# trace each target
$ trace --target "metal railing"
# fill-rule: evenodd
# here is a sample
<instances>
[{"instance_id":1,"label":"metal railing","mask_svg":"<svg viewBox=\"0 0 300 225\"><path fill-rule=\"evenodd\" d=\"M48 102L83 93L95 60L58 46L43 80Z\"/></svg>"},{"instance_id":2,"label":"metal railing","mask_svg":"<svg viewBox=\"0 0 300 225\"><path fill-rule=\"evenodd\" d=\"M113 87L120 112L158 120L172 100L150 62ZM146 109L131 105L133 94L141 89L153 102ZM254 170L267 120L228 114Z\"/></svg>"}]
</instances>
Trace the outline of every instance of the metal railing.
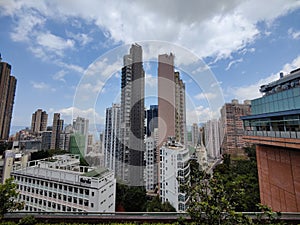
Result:
<instances>
[{"instance_id":1,"label":"metal railing","mask_svg":"<svg viewBox=\"0 0 300 225\"><path fill-rule=\"evenodd\" d=\"M244 135L249 136L259 136L268 137L285 138L289 138L300 139L300 132L292 131L246 131L245 130Z\"/></svg>"}]
</instances>

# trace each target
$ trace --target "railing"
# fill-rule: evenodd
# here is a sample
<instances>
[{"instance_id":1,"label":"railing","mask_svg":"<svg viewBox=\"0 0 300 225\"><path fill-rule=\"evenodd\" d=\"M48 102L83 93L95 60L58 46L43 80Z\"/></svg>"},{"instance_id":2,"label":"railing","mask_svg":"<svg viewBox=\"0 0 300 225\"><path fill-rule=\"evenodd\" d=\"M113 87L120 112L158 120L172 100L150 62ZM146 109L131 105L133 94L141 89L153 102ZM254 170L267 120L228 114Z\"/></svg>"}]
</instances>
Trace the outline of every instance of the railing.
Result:
<instances>
[{"instance_id":1,"label":"railing","mask_svg":"<svg viewBox=\"0 0 300 225\"><path fill-rule=\"evenodd\" d=\"M112 212L103 213L83 212L17 212L13 213L9 213L5 214L3 221L17 221L25 216L32 215L38 221L43 222L47 221L51 221L51 223L57 223L61 222L68 223L72 222L81 223L90 223L94 224L97 223L106 222L110 223L115 222L156 222L162 223L169 222L175 222L183 219L187 222L191 221L190 217L187 213L167 212L126 212L124 213L120 212L116 213ZM278 219L285 222L296 224L300 221L300 213L294 212L282 212ZM267 220L269 217L261 212L243 212L242 214L246 215L254 220L261 218L261 220ZM203 212L203 218L205 215Z\"/></svg>"},{"instance_id":2,"label":"railing","mask_svg":"<svg viewBox=\"0 0 300 225\"><path fill-rule=\"evenodd\" d=\"M289 138L300 139L300 132L292 131L246 131L245 130L244 135L249 136L259 136L268 137L285 138Z\"/></svg>"}]
</instances>

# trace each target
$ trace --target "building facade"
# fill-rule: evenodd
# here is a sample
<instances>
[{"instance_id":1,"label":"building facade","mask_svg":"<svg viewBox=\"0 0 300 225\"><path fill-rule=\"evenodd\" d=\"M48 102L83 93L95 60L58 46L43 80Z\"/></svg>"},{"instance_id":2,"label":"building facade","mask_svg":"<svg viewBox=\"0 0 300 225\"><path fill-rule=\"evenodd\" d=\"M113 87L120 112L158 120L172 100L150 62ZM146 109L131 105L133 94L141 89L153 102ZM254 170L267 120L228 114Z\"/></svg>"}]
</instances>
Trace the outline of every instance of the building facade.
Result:
<instances>
[{"instance_id":1,"label":"building facade","mask_svg":"<svg viewBox=\"0 0 300 225\"><path fill-rule=\"evenodd\" d=\"M45 110L44 112L42 109L38 109L35 113L32 114L31 127L31 129L32 133L39 134L47 130L48 115Z\"/></svg>"},{"instance_id":2,"label":"building facade","mask_svg":"<svg viewBox=\"0 0 300 225\"><path fill-rule=\"evenodd\" d=\"M221 122L220 126L221 126L220 130L222 143L221 146L221 153L236 155L240 155L244 154L243 148L247 146L247 143L243 139L244 130L243 121L241 120L241 116L249 115L251 112L251 105L250 101L245 100L242 104L238 102L235 98L231 103L226 103L221 109L221 115L220 122Z\"/></svg>"},{"instance_id":3,"label":"building facade","mask_svg":"<svg viewBox=\"0 0 300 225\"><path fill-rule=\"evenodd\" d=\"M270 206L274 211L291 212L299 212L300 210L300 154L299 150L300 148L300 67L284 76L280 73L280 79L265 85L261 86L260 90L263 94L262 98L258 98L251 101L252 111L252 115L241 117L244 120L245 132L244 140L252 144L256 144L256 151L259 181L261 203Z\"/></svg>"},{"instance_id":4,"label":"building facade","mask_svg":"<svg viewBox=\"0 0 300 225\"><path fill-rule=\"evenodd\" d=\"M220 136L219 121L215 119L207 121L204 125L204 131L205 141L205 145L207 152L208 157L212 159L215 159L220 158L221 154L220 149L221 140Z\"/></svg>"},{"instance_id":5,"label":"building facade","mask_svg":"<svg viewBox=\"0 0 300 225\"><path fill-rule=\"evenodd\" d=\"M145 117L144 108L144 91L145 73L143 68L142 47L137 44L133 44L130 49L130 53L124 56L124 67L122 68L121 89L121 148L119 161L122 162L118 176L126 182L132 184L130 185L139 186L144 185L143 179L144 171L143 173L144 159L144 121Z\"/></svg>"},{"instance_id":6,"label":"building facade","mask_svg":"<svg viewBox=\"0 0 300 225\"><path fill-rule=\"evenodd\" d=\"M64 121L61 119L60 118L60 113L54 113L52 129L51 141L51 145L50 148L53 149L59 149L60 139L60 134L62 133L63 129L63 125Z\"/></svg>"},{"instance_id":7,"label":"building facade","mask_svg":"<svg viewBox=\"0 0 300 225\"><path fill-rule=\"evenodd\" d=\"M2 62L1 53L0 56L0 140L8 140L10 129L13 110L14 101L17 79L13 76L11 76L11 65L5 62Z\"/></svg>"},{"instance_id":8,"label":"building facade","mask_svg":"<svg viewBox=\"0 0 300 225\"><path fill-rule=\"evenodd\" d=\"M170 137L166 143L160 148L160 196L163 202L168 202L175 208L177 212L183 212L187 209L188 195L180 190L180 184L186 184L190 182L190 166L189 161L190 159L189 150L181 144L176 142L174 137Z\"/></svg>"},{"instance_id":9,"label":"building facade","mask_svg":"<svg viewBox=\"0 0 300 225\"><path fill-rule=\"evenodd\" d=\"M162 145L164 141L166 141L168 137L175 137L177 142L184 144L186 144L186 122L185 95L185 85L181 79L179 72L174 72L174 56L171 52L170 55L166 54L160 55L158 57L158 118L158 123L159 137L158 146Z\"/></svg>"},{"instance_id":10,"label":"building facade","mask_svg":"<svg viewBox=\"0 0 300 225\"><path fill-rule=\"evenodd\" d=\"M154 135L151 136L146 138L145 141L145 154L144 156L146 165L145 166L144 174L145 186L147 192L150 193L155 193L155 192L158 188L158 172L157 153L157 140L156 140ZM157 133L157 127L154 132L156 131Z\"/></svg>"},{"instance_id":11,"label":"building facade","mask_svg":"<svg viewBox=\"0 0 300 225\"><path fill-rule=\"evenodd\" d=\"M195 147L200 144L200 139L199 126L195 123L192 124L192 129L191 133L192 137L192 143L191 143L193 147Z\"/></svg>"},{"instance_id":12,"label":"building facade","mask_svg":"<svg viewBox=\"0 0 300 225\"><path fill-rule=\"evenodd\" d=\"M146 134L149 138L151 135L151 133L153 133L155 128L158 128L158 105L150 105L150 109L146 110L146 124L147 122L146 129Z\"/></svg>"},{"instance_id":13,"label":"building facade","mask_svg":"<svg viewBox=\"0 0 300 225\"><path fill-rule=\"evenodd\" d=\"M25 168L21 166L15 165L12 174L18 186L19 196L19 200L25 202L24 211L39 212L115 212L115 199L116 181L113 172L106 170L94 169L96 168L79 166L79 156L73 155L61 155L55 157L50 160L39 160L29 162Z\"/></svg>"},{"instance_id":14,"label":"building facade","mask_svg":"<svg viewBox=\"0 0 300 225\"><path fill-rule=\"evenodd\" d=\"M117 169L121 166L119 161L117 160L121 157L119 156L120 150L120 105L118 104L113 104L112 107L107 108L106 111L106 121L105 125L104 142L104 151L105 163L105 167L110 169L118 173Z\"/></svg>"}]
</instances>

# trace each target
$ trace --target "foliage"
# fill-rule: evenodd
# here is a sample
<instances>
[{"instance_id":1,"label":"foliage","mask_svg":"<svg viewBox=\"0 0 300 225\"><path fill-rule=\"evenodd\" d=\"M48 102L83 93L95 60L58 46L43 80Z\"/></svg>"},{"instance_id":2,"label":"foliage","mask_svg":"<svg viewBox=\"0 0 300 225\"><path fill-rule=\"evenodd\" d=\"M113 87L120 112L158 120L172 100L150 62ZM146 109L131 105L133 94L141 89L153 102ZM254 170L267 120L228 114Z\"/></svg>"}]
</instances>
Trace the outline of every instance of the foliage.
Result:
<instances>
[{"instance_id":1,"label":"foliage","mask_svg":"<svg viewBox=\"0 0 300 225\"><path fill-rule=\"evenodd\" d=\"M260 201L259 194L258 176L255 152L254 147L245 149L248 154L248 160L238 160L234 161L230 159L230 155L223 156L223 164L218 165L214 170L214 176L217 176L224 184L224 189L226 193L231 193L230 198L231 204L234 205L236 211L243 212L255 212L259 211L257 204Z\"/></svg>"},{"instance_id":2,"label":"foliage","mask_svg":"<svg viewBox=\"0 0 300 225\"><path fill-rule=\"evenodd\" d=\"M164 202L163 204L158 196L155 196L152 200L147 203L147 212L176 212L176 209L168 202Z\"/></svg>"},{"instance_id":3,"label":"foliage","mask_svg":"<svg viewBox=\"0 0 300 225\"><path fill-rule=\"evenodd\" d=\"M263 205L259 203L260 204L257 204L258 207L262 213L257 215L257 220L258 224L285 224L284 222L280 221L281 215L281 213L279 212L273 212L271 208L265 205Z\"/></svg>"},{"instance_id":4,"label":"foliage","mask_svg":"<svg viewBox=\"0 0 300 225\"><path fill-rule=\"evenodd\" d=\"M0 141L0 155L4 155L5 150L8 150L12 148L12 144L14 144L12 142L2 141Z\"/></svg>"},{"instance_id":5,"label":"foliage","mask_svg":"<svg viewBox=\"0 0 300 225\"><path fill-rule=\"evenodd\" d=\"M18 225L33 225L37 224L37 222L34 216L32 215L28 215L30 216L26 216L19 220L19 221Z\"/></svg>"},{"instance_id":6,"label":"foliage","mask_svg":"<svg viewBox=\"0 0 300 225\"><path fill-rule=\"evenodd\" d=\"M194 184L192 188L187 188L188 193L190 197L189 206L187 210L191 217L193 221L199 224L251 224L250 219L241 213L237 213L234 206L231 202L230 193L226 193L224 184L221 179L218 179L218 177L210 177L206 174L203 174L200 181Z\"/></svg>"},{"instance_id":7,"label":"foliage","mask_svg":"<svg viewBox=\"0 0 300 225\"><path fill-rule=\"evenodd\" d=\"M31 160L36 160L43 159L51 157L55 155L63 154L67 153L63 150L58 150L53 149L49 150L43 150L31 153Z\"/></svg>"},{"instance_id":8,"label":"foliage","mask_svg":"<svg viewBox=\"0 0 300 225\"><path fill-rule=\"evenodd\" d=\"M120 206L121 204L124 208L126 212L142 212L146 211L146 204L147 200L146 195L146 191L144 187L134 186L129 186L124 184L118 183L117 182L116 195L116 207Z\"/></svg>"},{"instance_id":9,"label":"foliage","mask_svg":"<svg viewBox=\"0 0 300 225\"><path fill-rule=\"evenodd\" d=\"M0 184L0 219L3 218L4 214L8 212L11 212L16 210L20 210L24 208L24 204L25 203L16 201L16 199L18 195L17 188L17 183L16 185L13 181L13 178L10 178L6 180L4 184Z\"/></svg>"}]
</instances>

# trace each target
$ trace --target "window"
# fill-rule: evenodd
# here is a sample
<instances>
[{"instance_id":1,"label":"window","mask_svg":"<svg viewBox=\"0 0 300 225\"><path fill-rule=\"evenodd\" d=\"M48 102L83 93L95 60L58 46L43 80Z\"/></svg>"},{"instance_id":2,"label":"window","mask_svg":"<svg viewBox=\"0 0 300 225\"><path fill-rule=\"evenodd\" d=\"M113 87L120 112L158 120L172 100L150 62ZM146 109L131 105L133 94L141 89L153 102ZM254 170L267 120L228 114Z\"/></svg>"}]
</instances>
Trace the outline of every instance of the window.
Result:
<instances>
[{"instance_id":1,"label":"window","mask_svg":"<svg viewBox=\"0 0 300 225\"><path fill-rule=\"evenodd\" d=\"M92 196L94 196L94 192L90 192L92 193Z\"/></svg>"},{"instance_id":2,"label":"window","mask_svg":"<svg viewBox=\"0 0 300 225\"><path fill-rule=\"evenodd\" d=\"M94 203L91 203L91 207L93 208L94 207Z\"/></svg>"}]
</instances>

